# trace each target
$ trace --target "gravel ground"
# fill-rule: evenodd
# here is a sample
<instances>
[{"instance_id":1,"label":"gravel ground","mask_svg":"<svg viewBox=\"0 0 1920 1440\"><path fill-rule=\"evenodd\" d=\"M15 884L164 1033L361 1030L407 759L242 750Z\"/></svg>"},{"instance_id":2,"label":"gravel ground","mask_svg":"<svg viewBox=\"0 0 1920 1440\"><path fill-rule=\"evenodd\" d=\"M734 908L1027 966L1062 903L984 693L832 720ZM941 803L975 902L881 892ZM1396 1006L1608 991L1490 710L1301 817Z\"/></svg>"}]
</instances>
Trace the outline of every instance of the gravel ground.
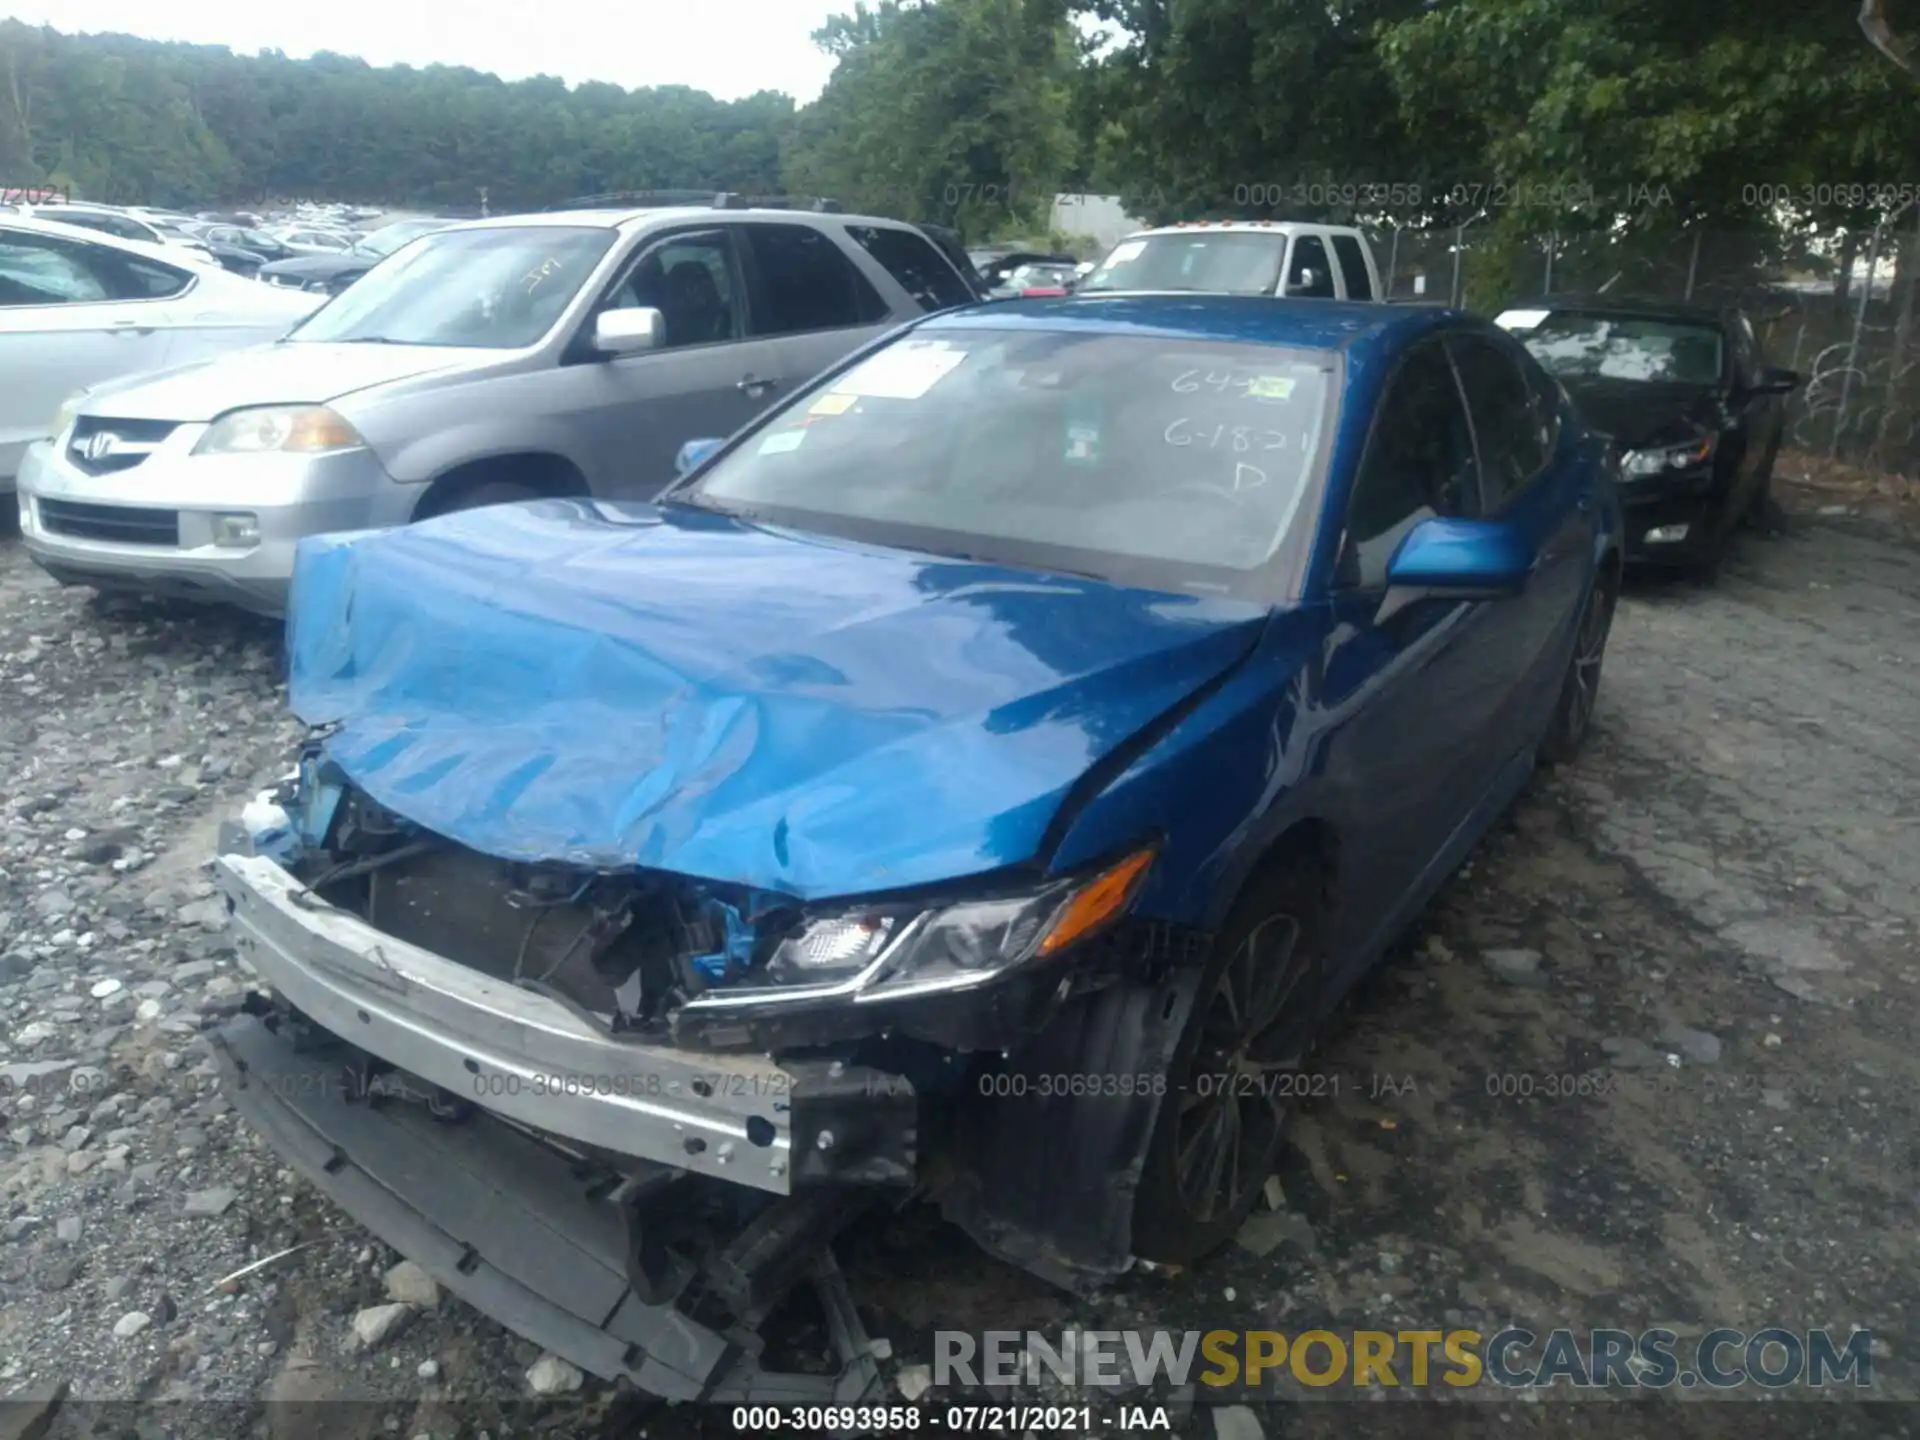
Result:
<instances>
[{"instance_id":1,"label":"gravel ground","mask_svg":"<svg viewBox=\"0 0 1920 1440\"><path fill-rule=\"evenodd\" d=\"M1713 591L1678 582L1634 585L1617 620L1594 747L1577 766L1535 786L1354 1001L1314 1067L1338 1085L1301 1116L1280 1180L1281 1205L1189 1274L1135 1278L1099 1301L1073 1301L983 1258L922 1210L861 1238L846 1259L873 1332L892 1341L893 1367L930 1360L931 1329L1149 1325L1245 1328L1618 1325L1874 1328L1877 1394L1910 1400L1920 1289L1916 1012L1920 1010L1920 769L1910 732L1920 714L1920 568L1908 543L1844 517L1801 514L1787 539L1745 543ZM687 1412L641 1414L593 1385L526 1407L537 1352L455 1301L420 1292L394 1256L323 1204L249 1136L220 1099L196 1032L237 1005L244 988L203 868L219 819L283 769L298 733L284 713L276 629L236 614L100 602L55 586L0 537L0 1398L39 1396L64 1382L74 1399L204 1401L181 1434L314 1434L699 1433ZM1548 1099L1549 1077L1606 1070L1619 1081L1607 1095ZM365 1342L369 1311L397 1295L411 1301L396 1332ZM294 1246L303 1246L221 1291L223 1276ZM364 1401L363 1405L251 1408L259 1399Z\"/></svg>"}]
</instances>

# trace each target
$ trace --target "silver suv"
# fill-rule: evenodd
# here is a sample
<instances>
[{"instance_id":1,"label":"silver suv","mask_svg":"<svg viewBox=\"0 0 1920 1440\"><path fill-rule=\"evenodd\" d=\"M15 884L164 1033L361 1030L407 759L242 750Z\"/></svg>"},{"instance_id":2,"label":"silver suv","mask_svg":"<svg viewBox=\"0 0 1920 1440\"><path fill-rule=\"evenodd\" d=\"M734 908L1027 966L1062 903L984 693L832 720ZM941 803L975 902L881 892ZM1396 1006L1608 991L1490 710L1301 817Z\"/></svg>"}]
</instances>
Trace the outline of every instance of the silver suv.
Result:
<instances>
[{"instance_id":1,"label":"silver suv","mask_svg":"<svg viewBox=\"0 0 1920 1440\"><path fill-rule=\"evenodd\" d=\"M899 222L816 209L745 208L723 195L707 206L575 211L495 219L451 227L412 241L275 343L85 391L62 408L51 440L30 448L19 477L22 536L40 566L64 582L231 601L273 614L283 608L297 541L309 534L390 526L457 509L550 495L649 499L673 477L676 452L686 439L731 433L779 395L902 321L975 298L961 274L921 232Z\"/></svg>"}]
</instances>

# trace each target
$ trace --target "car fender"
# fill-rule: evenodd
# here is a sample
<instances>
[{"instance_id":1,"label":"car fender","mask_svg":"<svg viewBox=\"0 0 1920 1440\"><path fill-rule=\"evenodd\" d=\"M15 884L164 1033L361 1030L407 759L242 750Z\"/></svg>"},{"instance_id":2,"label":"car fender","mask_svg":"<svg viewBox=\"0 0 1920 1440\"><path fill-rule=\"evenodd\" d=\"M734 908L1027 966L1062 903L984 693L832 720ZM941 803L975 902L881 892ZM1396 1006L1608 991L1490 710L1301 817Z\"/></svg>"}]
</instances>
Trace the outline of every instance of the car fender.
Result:
<instances>
[{"instance_id":1,"label":"car fender","mask_svg":"<svg viewBox=\"0 0 1920 1440\"><path fill-rule=\"evenodd\" d=\"M1317 606L1271 616L1263 637L1244 659L1072 815L1050 860L1055 870L1080 866L1142 835L1172 836L1138 898L1136 912L1144 917L1209 930L1217 928L1246 879L1274 842L1299 820L1318 817L1312 775L1314 718L1306 702L1309 656L1317 653L1324 616Z\"/></svg>"},{"instance_id":2,"label":"car fender","mask_svg":"<svg viewBox=\"0 0 1920 1440\"><path fill-rule=\"evenodd\" d=\"M470 411L446 424L433 423L437 416L413 415L417 423L403 423L402 415L383 416L363 431L395 482L407 485L426 485L462 465L504 455L537 452L558 455L592 481L591 463L578 435L562 418L521 415L491 416Z\"/></svg>"}]
</instances>

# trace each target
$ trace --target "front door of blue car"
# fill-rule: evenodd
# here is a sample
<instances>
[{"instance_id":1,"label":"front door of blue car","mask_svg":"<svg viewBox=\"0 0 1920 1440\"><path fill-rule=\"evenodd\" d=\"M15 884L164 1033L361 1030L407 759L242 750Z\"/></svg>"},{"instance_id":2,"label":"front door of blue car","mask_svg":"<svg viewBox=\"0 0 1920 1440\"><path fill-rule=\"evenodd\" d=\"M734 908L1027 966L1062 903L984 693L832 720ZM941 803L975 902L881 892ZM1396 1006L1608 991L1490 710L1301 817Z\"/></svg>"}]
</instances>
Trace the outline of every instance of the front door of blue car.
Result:
<instances>
[{"instance_id":1,"label":"front door of blue car","mask_svg":"<svg viewBox=\"0 0 1920 1440\"><path fill-rule=\"evenodd\" d=\"M1466 333L1447 340L1472 422L1479 462L1481 515L1516 527L1537 559L1522 596L1490 606L1485 625L1491 655L1504 675L1505 707L1492 721L1484 763L1499 772L1525 758L1545 725L1563 684L1567 650L1592 571L1597 521L1577 446L1561 446L1556 414L1558 394L1521 346L1502 335Z\"/></svg>"},{"instance_id":2,"label":"front door of blue car","mask_svg":"<svg viewBox=\"0 0 1920 1440\"><path fill-rule=\"evenodd\" d=\"M1330 951L1363 966L1445 872L1437 867L1494 781L1488 731L1508 704L1519 666L1501 647L1499 607L1523 602L1429 598L1389 607L1388 565L1413 526L1434 516L1473 517L1480 509L1479 459L1455 371L1440 338L1411 347L1384 388L1348 499L1331 594L1332 624L1320 673L1320 704L1327 728L1320 776L1352 828L1341 930ZM1352 981L1352 973L1331 978L1329 1003Z\"/></svg>"}]
</instances>

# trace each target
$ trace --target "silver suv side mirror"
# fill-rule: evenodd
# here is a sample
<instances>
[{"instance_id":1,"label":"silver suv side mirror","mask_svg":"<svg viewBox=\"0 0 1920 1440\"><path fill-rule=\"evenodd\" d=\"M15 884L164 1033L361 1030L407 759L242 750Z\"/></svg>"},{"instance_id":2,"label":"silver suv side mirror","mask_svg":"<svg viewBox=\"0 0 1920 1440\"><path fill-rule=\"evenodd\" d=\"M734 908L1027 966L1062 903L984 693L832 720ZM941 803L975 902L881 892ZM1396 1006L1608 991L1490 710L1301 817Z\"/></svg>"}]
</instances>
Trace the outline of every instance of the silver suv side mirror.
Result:
<instances>
[{"instance_id":1,"label":"silver suv side mirror","mask_svg":"<svg viewBox=\"0 0 1920 1440\"><path fill-rule=\"evenodd\" d=\"M660 347L664 338L664 317L659 309L648 307L631 307L605 310L596 315L593 334L594 347L603 354L617 356L639 353Z\"/></svg>"}]
</instances>

